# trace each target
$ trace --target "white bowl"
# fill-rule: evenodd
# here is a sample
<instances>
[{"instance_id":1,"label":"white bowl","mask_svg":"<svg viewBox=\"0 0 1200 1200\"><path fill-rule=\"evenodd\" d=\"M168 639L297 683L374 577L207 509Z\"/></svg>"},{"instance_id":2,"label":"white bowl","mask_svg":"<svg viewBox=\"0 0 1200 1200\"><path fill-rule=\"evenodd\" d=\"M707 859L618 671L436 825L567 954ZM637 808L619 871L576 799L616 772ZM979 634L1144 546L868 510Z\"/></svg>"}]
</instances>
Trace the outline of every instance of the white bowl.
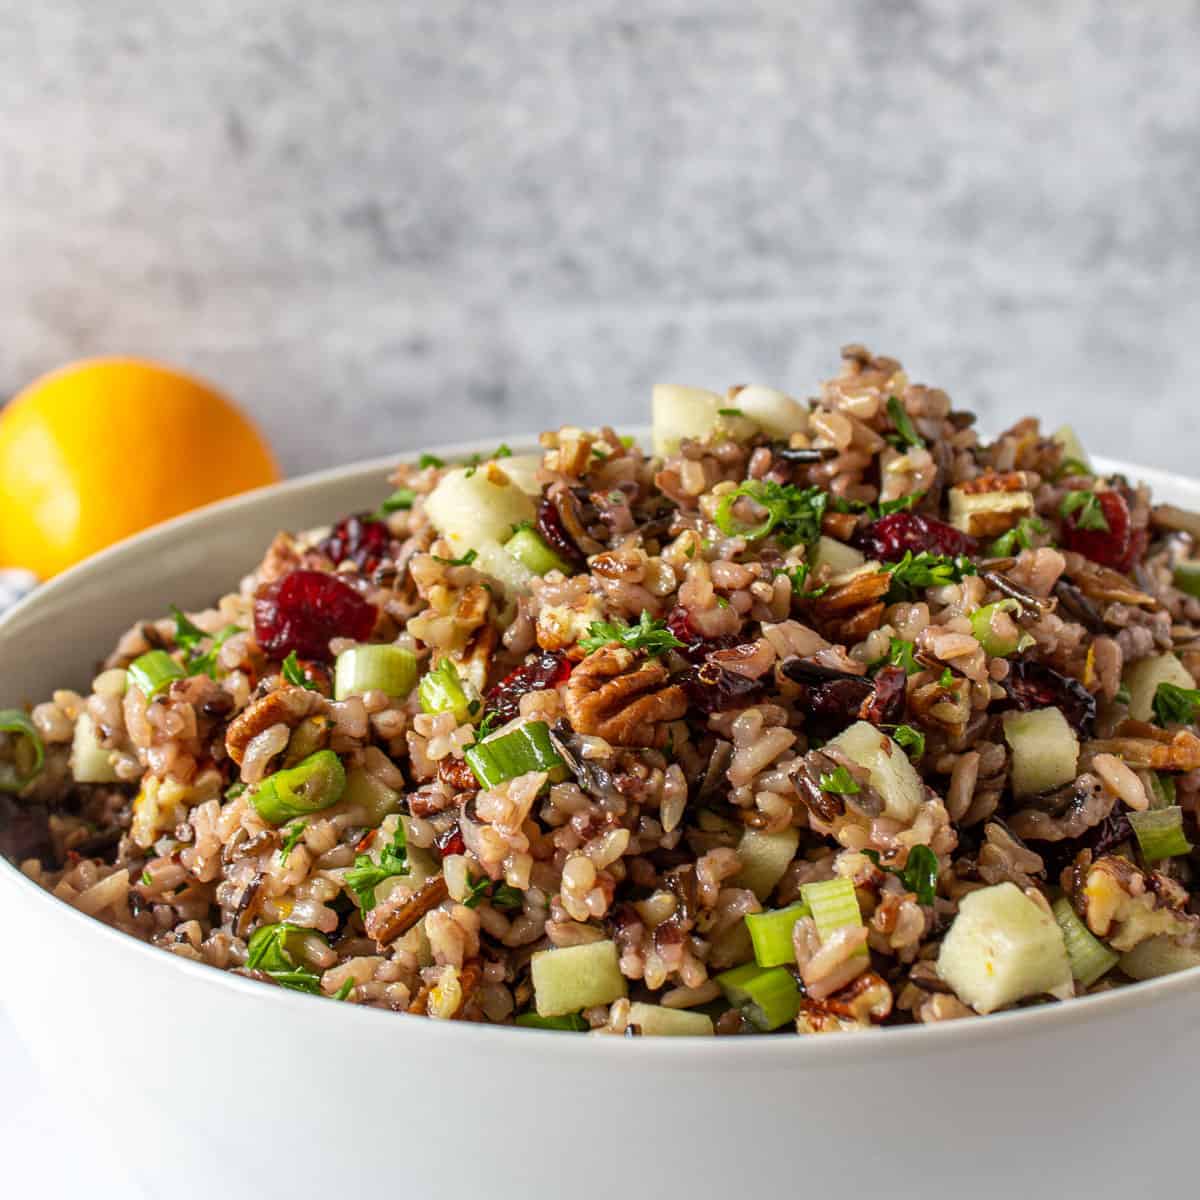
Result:
<instances>
[{"instance_id":1,"label":"white bowl","mask_svg":"<svg viewBox=\"0 0 1200 1200\"><path fill-rule=\"evenodd\" d=\"M621 1040L435 1022L306 997L188 962L120 934L58 901L0 861L0 937L5 948L2 998L15 1025L73 1115L99 1133L157 1196L353 1196L370 1193L499 1200L856 1195L954 1197L1124 1196L1193 1182L1186 1166L1200 1091L1200 970L1082 1000L958 1023L809 1038ZM58 686L86 686L93 665L127 626L174 603L201 607L254 565L276 529L309 527L378 503L392 458L323 472L216 505L137 536L52 581L0 621L0 704L38 700ZM1200 507L1200 484L1112 462L1101 465L1150 482L1160 497ZM472 445L444 449L446 459L491 448Z\"/></svg>"}]
</instances>

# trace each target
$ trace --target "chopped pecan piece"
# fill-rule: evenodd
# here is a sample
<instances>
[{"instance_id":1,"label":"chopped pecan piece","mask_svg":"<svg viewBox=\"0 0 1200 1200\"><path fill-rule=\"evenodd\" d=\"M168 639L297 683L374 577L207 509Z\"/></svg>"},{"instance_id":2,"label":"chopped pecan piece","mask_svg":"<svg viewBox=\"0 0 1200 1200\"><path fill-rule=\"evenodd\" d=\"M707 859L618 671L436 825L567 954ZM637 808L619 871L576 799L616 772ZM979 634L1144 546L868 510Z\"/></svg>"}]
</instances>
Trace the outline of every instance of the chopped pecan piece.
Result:
<instances>
[{"instance_id":1,"label":"chopped pecan piece","mask_svg":"<svg viewBox=\"0 0 1200 1200\"><path fill-rule=\"evenodd\" d=\"M564 705L571 724L577 732L599 736L613 744L631 746L661 746L666 740L665 723L684 717L688 704L686 694L679 685L669 683L667 668L658 660L646 660L637 665L635 652L616 644L610 644L587 657L575 669L565 687Z\"/></svg>"},{"instance_id":2,"label":"chopped pecan piece","mask_svg":"<svg viewBox=\"0 0 1200 1200\"><path fill-rule=\"evenodd\" d=\"M376 905L366 916L364 926L368 936L372 937L380 948L388 945L407 932L429 912L443 902L449 896L444 876L439 875L426 880L415 892L399 891L394 901L390 898Z\"/></svg>"},{"instance_id":3,"label":"chopped pecan piece","mask_svg":"<svg viewBox=\"0 0 1200 1200\"><path fill-rule=\"evenodd\" d=\"M1179 729L1173 732L1161 729L1145 722L1125 719L1117 728L1113 737L1089 742L1089 749L1096 753L1109 753L1121 758L1130 767L1183 772L1200 769L1200 738L1186 729Z\"/></svg>"},{"instance_id":4,"label":"chopped pecan piece","mask_svg":"<svg viewBox=\"0 0 1200 1200\"><path fill-rule=\"evenodd\" d=\"M1159 602L1152 596L1140 590L1123 574L1093 561L1076 552L1066 551L1063 556L1066 564L1065 575L1085 597L1107 603L1120 603L1152 609L1160 608Z\"/></svg>"},{"instance_id":5,"label":"chopped pecan piece","mask_svg":"<svg viewBox=\"0 0 1200 1200\"><path fill-rule=\"evenodd\" d=\"M283 724L293 729L307 717L323 707L324 699L316 693L302 687L288 686L272 692L247 707L230 725L226 733L225 746L230 757L240 766L246 749L253 738L276 724Z\"/></svg>"},{"instance_id":6,"label":"chopped pecan piece","mask_svg":"<svg viewBox=\"0 0 1200 1200\"><path fill-rule=\"evenodd\" d=\"M882 1022L892 1012L893 998L891 988L877 973L868 971L855 979L844 988L823 1000L815 1000L807 996L802 1000L797 1021L797 1031L801 1033L845 1032L868 1028L872 1024Z\"/></svg>"},{"instance_id":7,"label":"chopped pecan piece","mask_svg":"<svg viewBox=\"0 0 1200 1200\"><path fill-rule=\"evenodd\" d=\"M473 772L467 763L462 759L447 756L438 762L438 779L457 792L472 791L478 791L479 784Z\"/></svg>"}]
</instances>

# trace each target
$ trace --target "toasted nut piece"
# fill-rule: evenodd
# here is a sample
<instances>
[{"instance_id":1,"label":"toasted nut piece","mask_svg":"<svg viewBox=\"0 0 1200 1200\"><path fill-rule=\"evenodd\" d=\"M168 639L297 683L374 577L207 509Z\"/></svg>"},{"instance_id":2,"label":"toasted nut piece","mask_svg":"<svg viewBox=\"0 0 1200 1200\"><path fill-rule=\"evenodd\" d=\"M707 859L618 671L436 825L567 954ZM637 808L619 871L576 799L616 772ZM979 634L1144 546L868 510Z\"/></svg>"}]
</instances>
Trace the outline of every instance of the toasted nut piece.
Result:
<instances>
[{"instance_id":1,"label":"toasted nut piece","mask_svg":"<svg viewBox=\"0 0 1200 1200\"><path fill-rule=\"evenodd\" d=\"M682 718L687 710L687 697L679 685L669 684L666 666L655 660L646 660L636 666L636 655L630 649L613 643L588 656L575 668L565 688L564 705L569 720L577 732L601 737L613 744L629 746L656 746L666 743L665 723Z\"/></svg>"},{"instance_id":2,"label":"toasted nut piece","mask_svg":"<svg viewBox=\"0 0 1200 1200\"><path fill-rule=\"evenodd\" d=\"M1186 729L1171 732L1140 721L1126 720L1119 725L1112 738L1093 741L1088 744L1090 751L1115 755L1131 767L1175 771L1188 771L1200 769L1200 738Z\"/></svg>"},{"instance_id":3,"label":"toasted nut piece","mask_svg":"<svg viewBox=\"0 0 1200 1200\"><path fill-rule=\"evenodd\" d=\"M951 488L949 493L950 509L950 523L955 527L975 537L994 537L1009 530L1022 518L1031 514L1034 506L1033 495L1026 489L1027 483L1024 472L1010 472L999 474L988 472L977 478Z\"/></svg>"},{"instance_id":4,"label":"toasted nut piece","mask_svg":"<svg viewBox=\"0 0 1200 1200\"><path fill-rule=\"evenodd\" d=\"M426 880L415 892L398 896L395 905L389 899L375 906L366 916L364 926L368 936L372 937L381 948L389 944L408 931L429 912L448 898L448 890L444 876L439 875Z\"/></svg>"},{"instance_id":5,"label":"toasted nut piece","mask_svg":"<svg viewBox=\"0 0 1200 1200\"><path fill-rule=\"evenodd\" d=\"M324 699L316 693L302 687L286 686L270 693L246 708L230 725L226 733L225 746L230 757L240 766L246 749L253 738L275 724L283 724L293 729L310 715L324 706Z\"/></svg>"}]
</instances>

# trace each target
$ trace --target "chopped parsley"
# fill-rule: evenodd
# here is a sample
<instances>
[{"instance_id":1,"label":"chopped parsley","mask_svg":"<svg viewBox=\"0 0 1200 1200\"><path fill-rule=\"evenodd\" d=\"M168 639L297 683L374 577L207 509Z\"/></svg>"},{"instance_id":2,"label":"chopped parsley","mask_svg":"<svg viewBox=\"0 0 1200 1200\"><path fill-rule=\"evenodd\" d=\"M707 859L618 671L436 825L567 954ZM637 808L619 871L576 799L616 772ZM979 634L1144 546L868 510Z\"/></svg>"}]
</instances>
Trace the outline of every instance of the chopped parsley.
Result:
<instances>
[{"instance_id":1,"label":"chopped parsley","mask_svg":"<svg viewBox=\"0 0 1200 1200\"><path fill-rule=\"evenodd\" d=\"M878 668L889 666L898 666L903 668L908 676L918 673L922 668L915 658L915 644L911 641L892 636L888 650L884 656L871 666Z\"/></svg>"},{"instance_id":2,"label":"chopped parsley","mask_svg":"<svg viewBox=\"0 0 1200 1200\"><path fill-rule=\"evenodd\" d=\"M317 931L286 922L261 926L251 937L248 946L247 968L261 972L281 986L317 995L320 991L319 976L302 962L298 962L295 956L295 944L306 936L323 937Z\"/></svg>"},{"instance_id":3,"label":"chopped parsley","mask_svg":"<svg viewBox=\"0 0 1200 1200\"><path fill-rule=\"evenodd\" d=\"M151 886L153 882L153 879L148 869L143 869L139 881L141 886Z\"/></svg>"},{"instance_id":4,"label":"chopped parsley","mask_svg":"<svg viewBox=\"0 0 1200 1200\"><path fill-rule=\"evenodd\" d=\"M819 786L822 791L839 794L858 794L861 790L859 785L844 765L839 764L832 772L823 773L819 779Z\"/></svg>"},{"instance_id":5,"label":"chopped parsley","mask_svg":"<svg viewBox=\"0 0 1200 1200\"><path fill-rule=\"evenodd\" d=\"M745 415L741 409L734 407L724 407L717 410L718 414L722 416L737 417L742 417Z\"/></svg>"},{"instance_id":6,"label":"chopped parsley","mask_svg":"<svg viewBox=\"0 0 1200 1200\"><path fill-rule=\"evenodd\" d=\"M281 674L284 681L294 686L299 686L309 690L319 690L315 684L311 682L300 664L296 653L293 649L282 662Z\"/></svg>"},{"instance_id":7,"label":"chopped parsley","mask_svg":"<svg viewBox=\"0 0 1200 1200\"><path fill-rule=\"evenodd\" d=\"M284 840L280 849L280 865L285 866L290 855L302 838L307 822L301 820L287 829Z\"/></svg>"},{"instance_id":8,"label":"chopped parsley","mask_svg":"<svg viewBox=\"0 0 1200 1200\"><path fill-rule=\"evenodd\" d=\"M883 870L899 878L907 890L915 894L919 903L923 905L933 905L935 898L940 867L936 855L928 845L916 845L909 851L905 867L899 870L881 865L879 852L864 849L863 854Z\"/></svg>"},{"instance_id":9,"label":"chopped parsley","mask_svg":"<svg viewBox=\"0 0 1200 1200\"><path fill-rule=\"evenodd\" d=\"M912 598L924 588L939 587L959 582L966 576L977 574L977 569L970 559L961 555L952 557L933 554L925 550L915 555L910 549L899 562L884 565L883 569L892 575L892 583L888 595L888 603Z\"/></svg>"},{"instance_id":10,"label":"chopped parsley","mask_svg":"<svg viewBox=\"0 0 1200 1200\"><path fill-rule=\"evenodd\" d=\"M506 444L502 442L495 452L489 455L476 454L465 460L462 465L467 467L466 476L471 477L482 463L512 457L512 449Z\"/></svg>"},{"instance_id":11,"label":"chopped parsley","mask_svg":"<svg viewBox=\"0 0 1200 1200\"><path fill-rule=\"evenodd\" d=\"M486 899L497 909L511 911L523 907L522 893L505 882L494 883L485 876L473 881L468 874L468 891L462 902L467 908L473 908Z\"/></svg>"},{"instance_id":12,"label":"chopped parsley","mask_svg":"<svg viewBox=\"0 0 1200 1200\"><path fill-rule=\"evenodd\" d=\"M893 395L888 398L887 405L887 412L895 427L901 450L905 446L924 448L925 442L916 431L907 412L898 397Z\"/></svg>"},{"instance_id":13,"label":"chopped parsley","mask_svg":"<svg viewBox=\"0 0 1200 1200\"><path fill-rule=\"evenodd\" d=\"M447 558L436 555L432 555L433 559L440 564L451 567L468 566L472 564L478 556L477 551L473 549L469 549L461 558Z\"/></svg>"},{"instance_id":14,"label":"chopped parsley","mask_svg":"<svg viewBox=\"0 0 1200 1200\"><path fill-rule=\"evenodd\" d=\"M376 888L387 879L407 874L409 870L405 833L403 823L398 821L392 841L383 846L378 863L367 852L357 855L353 866L344 877L345 884L355 895L364 916L376 905Z\"/></svg>"},{"instance_id":15,"label":"chopped parsley","mask_svg":"<svg viewBox=\"0 0 1200 1200\"><path fill-rule=\"evenodd\" d=\"M185 654L184 666L188 675L206 674L212 678L216 678L217 655L220 649L229 638L242 630L235 624L229 625L211 636L200 629L176 606L172 605L170 610L175 622L175 643ZM202 641L211 638L210 648L205 654L199 650Z\"/></svg>"},{"instance_id":16,"label":"chopped parsley","mask_svg":"<svg viewBox=\"0 0 1200 1200\"><path fill-rule=\"evenodd\" d=\"M820 537L822 521L829 499L828 493L819 487L799 488L793 485L781 485L774 482L752 480L744 483L721 498L714 516L715 523L725 536L738 536L750 541L758 540L772 534L785 546L814 543ZM733 516L732 508L742 496L749 499L768 514L759 524L743 525Z\"/></svg>"},{"instance_id":17,"label":"chopped parsley","mask_svg":"<svg viewBox=\"0 0 1200 1200\"><path fill-rule=\"evenodd\" d=\"M939 684L941 688L946 689L950 688L954 685L955 677L950 667L945 667L939 680Z\"/></svg>"},{"instance_id":18,"label":"chopped parsley","mask_svg":"<svg viewBox=\"0 0 1200 1200\"><path fill-rule=\"evenodd\" d=\"M242 795L246 790L246 784L239 780L231 785L224 794L226 800L231 801Z\"/></svg>"},{"instance_id":19,"label":"chopped parsley","mask_svg":"<svg viewBox=\"0 0 1200 1200\"><path fill-rule=\"evenodd\" d=\"M411 509L416 500L417 494L412 488L402 487L397 489L381 503L378 509L372 515L372 519L381 520L396 511Z\"/></svg>"},{"instance_id":20,"label":"chopped parsley","mask_svg":"<svg viewBox=\"0 0 1200 1200\"><path fill-rule=\"evenodd\" d=\"M906 724L902 724L896 727L893 738L906 752L911 760L917 762L924 756L926 740L924 733Z\"/></svg>"},{"instance_id":21,"label":"chopped parsley","mask_svg":"<svg viewBox=\"0 0 1200 1200\"><path fill-rule=\"evenodd\" d=\"M441 468L445 466L445 461L433 454L426 453L421 455L418 462L419 467L423 469L432 467L435 468Z\"/></svg>"},{"instance_id":22,"label":"chopped parsley","mask_svg":"<svg viewBox=\"0 0 1200 1200\"><path fill-rule=\"evenodd\" d=\"M652 619L647 611L643 610L638 624L631 626L618 622L593 622L590 626L586 637L579 640L579 645L588 655L613 642L617 642L632 650L643 651L650 657L660 655L673 648L680 648L685 644L666 628L664 621Z\"/></svg>"},{"instance_id":23,"label":"chopped parsley","mask_svg":"<svg viewBox=\"0 0 1200 1200\"><path fill-rule=\"evenodd\" d=\"M1045 535L1048 531L1048 526L1038 517L1025 517L1020 520L1016 526L994 540L987 549L987 554L991 557L1010 557L1019 549L1032 549L1034 535Z\"/></svg>"},{"instance_id":24,"label":"chopped parsley","mask_svg":"<svg viewBox=\"0 0 1200 1200\"><path fill-rule=\"evenodd\" d=\"M1060 515L1065 517L1075 513L1075 525L1077 529L1110 532L1110 526L1105 516L1097 494L1090 491L1079 490L1069 492L1060 503Z\"/></svg>"},{"instance_id":25,"label":"chopped parsley","mask_svg":"<svg viewBox=\"0 0 1200 1200\"><path fill-rule=\"evenodd\" d=\"M832 497L830 503L833 511L847 513L863 513L872 521L892 513L913 509L926 493L910 493L892 500L882 501L876 506L867 502L839 497Z\"/></svg>"},{"instance_id":26,"label":"chopped parsley","mask_svg":"<svg viewBox=\"0 0 1200 1200\"><path fill-rule=\"evenodd\" d=\"M1118 688L1114 696L1114 702L1128 706L1132 701L1132 697L1129 689L1123 682Z\"/></svg>"},{"instance_id":27,"label":"chopped parsley","mask_svg":"<svg viewBox=\"0 0 1200 1200\"><path fill-rule=\"evenodd\" d=\"M1190 724L1195 721L1197 706L1200 706L1200 689L1188 689L1166 682L1162 682L1157 686L1152 703L1155 720L1160 725L1165 727L1169 724Z\"/></svg>"}]
</instances>

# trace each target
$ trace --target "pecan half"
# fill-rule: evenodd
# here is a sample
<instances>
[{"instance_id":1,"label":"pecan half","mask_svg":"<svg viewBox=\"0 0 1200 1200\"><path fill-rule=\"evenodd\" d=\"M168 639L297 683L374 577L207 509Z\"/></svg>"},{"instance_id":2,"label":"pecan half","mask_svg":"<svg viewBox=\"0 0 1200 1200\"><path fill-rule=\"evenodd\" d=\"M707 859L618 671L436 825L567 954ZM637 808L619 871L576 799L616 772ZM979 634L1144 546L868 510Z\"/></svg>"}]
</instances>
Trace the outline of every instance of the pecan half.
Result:
<instances>
[{"instance_id":1,"label":"pecan half","mask_svg":"<svg viewBox=\"0 0 1200 1200\"><path fill-rule=\"evenodd\" d=\"M443 902L449 896L444 876L439 875L426 880L416 891L406 895L401 891L394 901L390 898L376 905L367 915L364 922L366 933L382 948L407 932L429 912Z\"/></svg>"},{"instance_id":2,"label":"pecan half","mask_svg":"<svg viewBox=\"0 0 1200 1200\"><path fill-rule=\"evenodd\" d=\"M667 668L658 660L646 660L637 665L635 652L616 644L610 644L587 657L575 669L565 687L564 704L569 721L577 732L599 736L613 744L631 746L661 746L666 740L665 722L683 718L689 702L682 687L670 683Z\"/></svg>"},{"instance_id":3,"label":"pecan half","mask_svg":"<svg viewBox=\"0 0 1200 1200\"><path fill-rule=\"evenodd\" d=\"M1113 753L1131 767L1175 771L1190 771L1200 768L1200 738L1186 729L1181 729L1171 732L1141 721L1125 720L1117 728L1113 737L1089 742L1089 749L1096 753Z\"/></svg>"},{"instance_id":4,"label":"pecan half","mask_svg":"<svg viewBox=\"0 0 1200 1200\"><path fill-rule=\"evenodd\" d=\"M1114 570L1096 563L1073 551L1066 551L1063 555L1066 565L1064 574L1078 589L1088 599L1112 603L1119 603L1151 609L1157 609L1161 606L1156 598L1136 588L1127 577Z\"/></svg>"},{"instance_id":5,"label":"pecan half","mask_svg":"<svg viewBox=\"0 0 1200 1200\"><path fill-rule=\"evenodd\" d=\"M226 733L225 744L227 753L240 767L246 749L253 738L276 724L283 724L293 729L303 720L324 706L324 699L316 693L302 687L286 686L270 693L246 708L230 725Z\"/></svg>"}]
</instances>

